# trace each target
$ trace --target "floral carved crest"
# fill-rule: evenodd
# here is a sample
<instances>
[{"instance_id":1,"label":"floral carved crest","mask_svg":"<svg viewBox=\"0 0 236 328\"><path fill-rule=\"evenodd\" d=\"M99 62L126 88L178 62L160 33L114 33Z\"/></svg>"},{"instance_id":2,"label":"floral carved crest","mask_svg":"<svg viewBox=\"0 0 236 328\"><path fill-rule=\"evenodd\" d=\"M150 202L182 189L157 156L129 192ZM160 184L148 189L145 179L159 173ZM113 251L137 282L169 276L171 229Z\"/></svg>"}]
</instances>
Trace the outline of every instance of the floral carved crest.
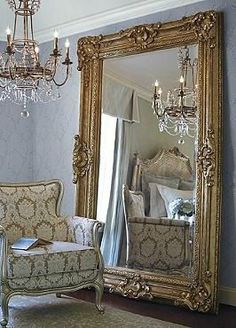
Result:
<instances>
[{"instance_id":1,"label":"floral carved crest","mask_svg":"<svg viewBox=\"0 0 236 328\"><path fill-rule=\"evenodd\" d=\"M214 184L215 164L215 159L216 161L214 148L215 143L214 132L212 128L210 128L207 133L207 135L206 139L204 143L200 148L198 154L198 158L197 160L200 166L201 171L202 170L208 186L212 187Z\"/></svg>"},{"instance_id":2,"label":"floral carved crest","mask_svg":"<svg viewBox=\"0 0 236 328\"><path fill-rule=\"evenodd\" d=\"M125 280L120 282L116 287L112 287L110 288L110 292L117 292L121 294L125 297L128 297L137 299L141 297L152 299L153 297L150 291L150 288L142 278L139 274L131 274L130 277L125 278Z\"/></svg>"},{"instance_id":3,"label":"floral carved crest","mask_svg":"<svg viewBox=\"0 0 236 328\"><path fill-rule=\"evenodd\" d=\"M99 36L95 36L91 37L91 36L83 38L81 38L78 42L78 51L79 63L78 70L81 70L83 66L91 60L99 58L100 42L102 40L102 36L101 35Z\"/></svg>"},{"instance_id":4,"label":"floral carved crest","mask_svg":"<svg viewBox=\"0 0 236 328\"><path fill-rule=\"evenodd\" d=\"M158 33L161 26L160 22L159 24L154 24L147 26L144 25L136 26L132 28L125 31L121 31L120 33L121 37L127 37L129 41L135 45L140 47L141 48L145 48L154 41Z\"/></svg>"},{"instance_id":5,"label":"floral carved crest","mask_svg":"<svg viewBox=\"0 0 236 328\"><path fill-rule=\"evenodd\" d=\"M78 182L78 178L81 177L85 176L85 175L88 171L90 169L91 165L93 162L93 158L91 150L89 148L85 142L81 141L81 139L79 135L75 135L74 139L75 139L73 154L73 163L72 161L73 169L73 176L74 174L73 181L74 185Z\"/></svg>"},{"instance_id":6,"label":"floral carved crest","mask_svg":"<svg viewBox=\"0 0 236 328\"><path fill-rule=\"evenodd\" d=\"M197 37L200 41L206 41L210 40L211 41L210 46L214 48L214 39L211 34L211 33L216 22L217 16L215 11L207 11L209 12L200 13L196 14L191 20L191 21L186 23L182 29L183 30L193 30Z\"/></svg>"}]
</instances>

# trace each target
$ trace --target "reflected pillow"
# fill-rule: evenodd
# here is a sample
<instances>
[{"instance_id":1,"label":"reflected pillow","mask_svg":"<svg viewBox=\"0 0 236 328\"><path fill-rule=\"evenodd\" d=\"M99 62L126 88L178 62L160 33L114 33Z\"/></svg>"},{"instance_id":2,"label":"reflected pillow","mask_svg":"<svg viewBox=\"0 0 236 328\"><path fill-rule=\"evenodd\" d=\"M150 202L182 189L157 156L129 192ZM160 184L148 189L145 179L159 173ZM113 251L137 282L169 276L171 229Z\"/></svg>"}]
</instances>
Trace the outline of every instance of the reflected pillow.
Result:
<instances>
[{"instance_id":1,"label":"reflected pillow","mask_svg":"<svg viewBox=\"0 0 236 328\"><path fill-rule=\"evenodd\" d=\"M164 200L161 195L159 191L158 186L160 186L160 184L153 183L149 183L150 195L150 216L153 217L159 218L163 217L167 217L167 213L165 204ZM164 184L163 187L165 187Z\"/></svg>"},{"instance_id":2,"label":"reflected pillow","mask_svg":"<svg viewBox=\"0 0 236 328\"><path fill-rule=\"evenodd\" d=\"M157 187L164 201L167 214L168 217L171 218L171 213L169 209L169 204L173 201L179 198L186 199L193 199L193 191L184 190L180 190L172 188L166 187L167 186L158 185Z\"/></svg>"},{"instance_id":3,"label":"reflected pillow","mask_svg":"<svg viewBox=\"0 0 236 328\"><path fill-rule=\"evenodd\" d=\"M143 196L141 192L135 192L131 191L127 188L125 188L124 191L125 204L128 217L143 217L145 216L144 209L144 201Z\"/></svg>"},{"instance_id":4,"label":"reflected pillow","mask_svg":"<svg viewBox=\"0 0 236 328\"><path fill-rule=\"evenodd\" d=\"M168 186L174 188L178 188L180 180L181 179L171 177L157 176L145 173L143 173L142 176L142 190L144 195L145 211L147 216L152 216L151 211L151 193L150 184L158 184ZM154 210L154 211L156 213L156 217L159 213L158 210ZM155 197L159 198L157 194L152 197L156 199ZM162 210L161 213L164 213L164 217L166 214L166 212ZM153 193L156 193L156 191L153 191ZM153 204L155 208L157 206ZM158 195L159 193L159 191L157 190Z\"/></svg>"},{"instance_id":5,"label":"reflected pillow","mask_svg":"<svg viewBox=\"0 0 236 328\"><path fill-rule=\"evenodd\" d=\"M194 190L195 186L195 185L194 181L188 180L180 180L179 186L178 189L183 190Z\"/></svg>"}]
</instances>

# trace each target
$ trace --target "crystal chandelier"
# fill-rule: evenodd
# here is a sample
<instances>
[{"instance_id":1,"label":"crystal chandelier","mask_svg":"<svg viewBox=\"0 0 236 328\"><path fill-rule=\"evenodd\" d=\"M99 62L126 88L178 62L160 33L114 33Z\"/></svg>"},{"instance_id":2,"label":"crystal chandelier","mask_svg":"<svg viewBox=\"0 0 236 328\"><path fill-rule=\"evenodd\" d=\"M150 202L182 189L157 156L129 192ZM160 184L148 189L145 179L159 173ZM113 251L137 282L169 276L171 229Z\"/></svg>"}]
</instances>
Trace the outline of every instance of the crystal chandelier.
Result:
<instances>
[{"instance_id":1,"label":"crystal chandelier","mask_svg":"<svg viewBox=\"0 0 236 328\"><path fill-rule=\"evenodd\" d=\"M179 86L172 90L168 90L166 100L162 100L162 91L157 80L155 83L152 107L154 108L154 113L157 117L159 122L159 127L160 133L164 131L173 136L180 136L179 143L184 143L184 138L186 135L193 138L195 135L197 128L197 119L196 115L197 107L197 59L192 60L190 57L189 48L186 46L179 49L179 65L180 73Z\"/></svg>"},{"instance_id":2,"label":"crystal chandelier","mask_svg":"<svg viewBox=\"0 0 236 328\"><path fill-rule=\"evenodd\" d=\"M72 63L69 56L69 42L67 39L65 45L66 48L65 59L61 60L62 55L59 46L58 34L55 30L54 37L54 47L52 52L46 62L42 64L39 57L39 47L34 38L33 23L33 16L38 10L40 6L40 0L7 0L10 7L15 13L13 35L8 27L6 31L7 35L7 44L5 52L0 54L0 101L9 100L18 105L23 105L24 110L20 113L22 117L28 117L29 113L26 109L28 102L47 102L52 100L56 100L60 96L59 91L59 87L63 86L67 81L70 74L70 67ZM61 81L56 81L56 74L60 76Z\"/></svg>"}]
</instances>

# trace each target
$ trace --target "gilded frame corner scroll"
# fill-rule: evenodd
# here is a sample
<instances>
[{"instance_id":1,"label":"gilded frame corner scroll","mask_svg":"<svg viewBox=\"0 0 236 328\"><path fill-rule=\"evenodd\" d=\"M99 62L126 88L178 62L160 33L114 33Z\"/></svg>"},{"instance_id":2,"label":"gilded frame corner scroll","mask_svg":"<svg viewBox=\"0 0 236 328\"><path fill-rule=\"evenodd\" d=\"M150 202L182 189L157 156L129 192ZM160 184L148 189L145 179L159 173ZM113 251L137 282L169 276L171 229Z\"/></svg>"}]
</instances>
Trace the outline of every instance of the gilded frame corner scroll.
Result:
<instances>
[{"instance_id":1,"label":"gilded frame corner scroll","mask_svg":"<svg viewBox=\"0 0 236 328\"><path fill-rule=\"evenodd\" d=\"M201 312L217 312L217 306L219 239L221 208L221 153L222 131L222 76L221 13L213 11L206 11L172 22L140 25L129 28L110 35L103 35L83 37L78 42L78 55L79 63L78 68L81 72L80 128L79 135L75 137L75 144L73 160L74 181L77 187L76 204L76 215L96 218L99 160L103 61L107 58L137 54L162 49L181 46L187 44L198 44L199 76L199 112L198 151L197 155L196 228L194 255L194 272L191 278L187 277L168 276L139 271L135 272L124 268L105 268L105 282L110 291L114 291L129 297L163 298L171 300L176 304L180 304Z\"/></svg>"}]
</instances>

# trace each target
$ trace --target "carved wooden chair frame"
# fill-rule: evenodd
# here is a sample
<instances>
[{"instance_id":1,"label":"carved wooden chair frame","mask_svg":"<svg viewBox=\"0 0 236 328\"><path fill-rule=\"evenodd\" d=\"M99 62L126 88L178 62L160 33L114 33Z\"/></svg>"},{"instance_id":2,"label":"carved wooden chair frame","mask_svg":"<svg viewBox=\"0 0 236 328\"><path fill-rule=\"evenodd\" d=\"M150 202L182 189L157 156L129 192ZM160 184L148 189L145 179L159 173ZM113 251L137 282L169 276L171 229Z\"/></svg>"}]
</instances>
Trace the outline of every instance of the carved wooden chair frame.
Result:
<instances>
[{"instance_id":1,"label":"carved wooden chair frame","mask_svg":"<svg viewBox=\"0 0 236 328\"><path fill-rule=\"evenodd\" d=\"M134 271L130 269L106 267L105 272L105 283L108 288L125 296L137 298L163 298L202 312L217 312L217 300L219 257L219 244L221 205L221 156L222 122L222 93L221 14L213 11L201 13L172 22L135 26L114 34L83 37L78 42L79 69L81 73L80 128L79 135L75 135L75 141L73 161L74 181L77 190L76 197L76 214L84 217L96 218L98 182L102 87L103 61L107 58L137 54L156 50L193 44L198 44L199 64L199 79L198 120L199 124L198 135L198 146L196 171L197 181L196 204L196 223L193 272L192 277L159 275L150 272Z\"/></svg>"}]
</instances>

